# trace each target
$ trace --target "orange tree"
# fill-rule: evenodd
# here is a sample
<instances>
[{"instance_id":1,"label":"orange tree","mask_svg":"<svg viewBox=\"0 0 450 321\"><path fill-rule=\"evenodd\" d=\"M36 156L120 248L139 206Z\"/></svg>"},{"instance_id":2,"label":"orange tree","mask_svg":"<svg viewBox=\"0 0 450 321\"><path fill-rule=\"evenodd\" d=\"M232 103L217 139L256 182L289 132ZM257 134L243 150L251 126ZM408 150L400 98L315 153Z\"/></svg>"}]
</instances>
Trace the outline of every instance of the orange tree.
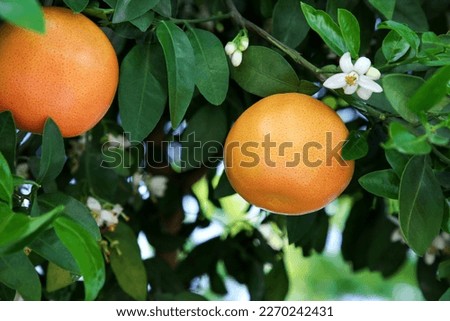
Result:
<instances>
[{"instance_id":1,"label":"orange tree","mask_svg":"<svg viewBox=\"0 0 450 321\"><path fill-rule=\"evenodd\" d=\"M231 278L247 286L251 299L284 300L291 282L286 270L288 244L302 249L303 256L323 252L334 210L328 206L308 215L280 215L255 207L232 195L244 189L246 200L273 205L274 212L316 199L322 205L334 201L320 194L335 183L333 171L284 171L283 157L298 155L284 148L312 143L298 152L301 161L294 165L314 167L322 149L355 167L352 180L339 185L346 190L333 204L345 212L340 248L342 257L355 272L366 268L388 278L413 257L419 286L426 300L449 299L450 261L450 193L449 40L446 1L321 0L317 1L277 0L162 0L136 1L114 0L24 0L17 2L0 0L0 16L3 20L0 41L0 299L52 300L203 299L194 288L199 276L208 276L210 292L220 297L228 292L224 280ZM338 120L331 121L300 102L295 113L287 112L276 97L267 116L239 120L239 137L254 145L247 133L271 134L278 139L273 150L240 146L245 161L273 157L255 172L240 167L223 170L224 143L232 125L246 109L262 98L282 93L313 95L341 115L349 134L341 145L323 140L303 142L301 138L335 132ZM67 20L86 16L90 26L101 28L113 46L120 66L118 88L110 106L117 75L108 49L102 49L101 57L82 51L107 45L90 31L85 36L82 22L56 28L43 6L66 7ZM215 224L221 225L221 231L199 242L191 236ZM138 234L150 244L151 253L143 259L138 246ZM100 121L94 120L105 113L94 110L100 105L109 110ZM60 40L51 43L56 29ZM296 190L301 185L308 195Z\"/></svg>"}]
</instances>

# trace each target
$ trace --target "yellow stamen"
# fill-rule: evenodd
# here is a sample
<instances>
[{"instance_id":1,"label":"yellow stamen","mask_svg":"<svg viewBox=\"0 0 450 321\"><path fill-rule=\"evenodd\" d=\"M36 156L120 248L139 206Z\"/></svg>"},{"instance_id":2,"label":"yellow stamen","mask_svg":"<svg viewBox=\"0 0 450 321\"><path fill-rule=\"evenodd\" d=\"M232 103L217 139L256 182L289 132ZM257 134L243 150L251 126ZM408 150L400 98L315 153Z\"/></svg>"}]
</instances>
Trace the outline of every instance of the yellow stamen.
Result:
<instances>
[{"instance_id":1,"label":"yellow stamen","mask_svg":"<svg viewBox=\"0 0 450 321\"><path fill-rule=\"evenodd\" d=\"M351 86L356 85L357 77L358 76L350 74L346 76L345 75L345 80L347 84Z\"/></svg>"}]
</instances>

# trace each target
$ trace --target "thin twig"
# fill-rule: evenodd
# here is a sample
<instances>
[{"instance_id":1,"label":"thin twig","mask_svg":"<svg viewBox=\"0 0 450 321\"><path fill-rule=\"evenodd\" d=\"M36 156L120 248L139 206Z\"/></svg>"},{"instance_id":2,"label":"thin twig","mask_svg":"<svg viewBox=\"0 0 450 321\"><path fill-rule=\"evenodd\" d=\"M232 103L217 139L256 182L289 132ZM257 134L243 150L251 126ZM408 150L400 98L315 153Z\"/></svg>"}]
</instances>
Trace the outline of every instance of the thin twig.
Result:
<instances>
[{"instance_id":1,"label":"thin twig","mask_svg":"<svg viewBox=\"0 0 450 321\"><path fill-rule=\"evenodd\" d=\"M230 11L231 17L236 23L243 27L253 31L258 34L263 38L276 47L288 55L292 59L297 63L305 68L311 72L318 79L322 82L326 80L326 76L320 73L320 69L311 63L306 59L297 51L287 46L275 38L267 32L252 22L244 18L239 12L234 4L232 0L226 0L226 3Z\"/></svg>"}]
</instances>

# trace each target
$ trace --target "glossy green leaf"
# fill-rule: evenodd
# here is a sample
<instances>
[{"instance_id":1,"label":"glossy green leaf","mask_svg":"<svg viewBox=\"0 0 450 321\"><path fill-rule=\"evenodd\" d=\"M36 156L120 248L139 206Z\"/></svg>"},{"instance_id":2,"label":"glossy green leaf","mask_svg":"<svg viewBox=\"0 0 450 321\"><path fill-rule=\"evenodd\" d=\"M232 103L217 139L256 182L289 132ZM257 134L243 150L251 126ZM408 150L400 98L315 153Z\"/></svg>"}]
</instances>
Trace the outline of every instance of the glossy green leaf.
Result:
<instances>
[{"instance_id":1,"label":"glossy green leaf","mask_svg":"<svg viewBox=\"0 0 450 321\"><path fill-rule=\"evenodd\" d=\"M291 216L286 216L286 221L287 233L289 244L293 244L302 241L307 234L311 229L314 223L315 219L314 213L311 215L307 215Z\"/></svg>"},{"instance_id":2,"label":"glossy green leaf","mask_svg":"<svg viewBox=\"0 0 450 321\"><path fill-rule=\"evenodd\" d=\"M420 40L417 34L410 28L406 25L395 21L390 20L382 22L378 25L378 29L388 29L396 31L400 36L404 38L407 43L416 51L417 51L420 43Z\"/></svg>"},{"instance_id":3,"label":"glossy green leaf","mask_svg":"<svg viewBox=\"0 0 450 321\"><path fill-rule=\"evenodd\" d=\"M382 81L384 90L387 98L391 104L394 109L406 120L410 122L414 123L418 121L417 115L410 110L407 105L409 100L423 83L423 79L419 77L401 74L390 74L383 77Z\"/></svg>"},{"instance_id":4,"label":"glossy green leaf","mask_svg":"<svg viewBox=\"0 0 450 321\"><path fill-rule=\"evenodd\" d=\"M310 28L304 16L301 11L298 0L279 0L276 4L273 10L273 36L291 48L297 47L306 37Z\"/></svg>"},{"instance_id":5,"label":"glossy green leaf","mask_svg":"<svg viewBox=\"0 0 450 321\"><path fill-rule=\"evenodd\" d=\"M308 23L311 28L320 35L320 36L330 49L339 56L342 56L348 50L343 37L341 31L339 27L332 19L327 13L321 10L317 10L311 6L305 3L301 2L301 8Z\"/></svg>"},{"instance_id":6,"label":"glossy green leaf","mask_svg":"<svg viewBox=\"0 0 450 321\"><path fill-rule=\"evenodd\" d=\"M439 264L438 269L438 278L441 279L449 278L450 280L450 259L447 259Z\"/></svg>"},{"instance_id":7,"label":"glossy green leaf","mask_svg":"<svg viewBox=\"0 0 450 321\"><path fill-rule=\"evenodd\" d=\"M417 254L423 255L439 232L443 216L444 208L444 197L440 186L429 163L429 158L425 156L414 156L408 163L401 178L399 194L399 200L400 210L399 215L400 227L407 243Z\"/></svg>"},{"instance_id":8,"label":"glossy green leaf","mask_svg":"<svg viewBox=\"0 0 450 321\"><path fill-rule=\"evenodd\" d=\"M439 301L450 301L450 288L440 297Z\"/></svg>"},{"instance_id":9,"label":"glossy green leaf","mask_svg":"<svg viewBox=\"0 0 450 321\"><path fill-rule=\"evenodd\" d=\"M144 1L138 0L117 0L113 17L112 22L117 23L128 21L135 19L141 16L157 5L161 0L148 0Z\"/></svg>"},{"instance_id":10,"label":"glossy green leaf","mask_svg":"<svg viewBox=\"0 0 450 321\"><path fill-rule=\"evenodd\" d=\"M159 1L157 5L155 6L153 10L157 13L164 17L171 17L172 15L172 1L164 0L163 1Z\"/></svg>"},{"instance_id":11,"label":"glossy green leaf","mask_svg":"<svg viewBox=\"0 0 450 321\"><path fill-rule=\"evenodd\" d=\"M360 39L360 29L358 21L354 15L350 11L343 9L338 9L338 20L342 35L347 49L351 55L355 59L359 57Z\"/></svg>"},{"instance_id":12,"label":"glossy green leaf","mask_svg":"<svg viewBox=\"0 0 450 321\"><path fill-rule=\"evenodd\" d=\"M386 159L391 166L394 171L397 175L400 178L410 158L410 156L404 154L394 149L386 149L385 152Z\"/></svg>"},{"instance_id":13,"label":"glossy green leaf","mask_svg":"<svg viewBox=\"0 0 450 321\"><path fill-rule=\"evenodd\" d=\"M410 47L407 41L395 31L391 30L384 39L382 45L382 51L384 56L388 62L395 62L406 54Z\"/></svg>"},{"instance_id":14,"label":"glossy green leaf","mask_svg":"<svg viewBox=\"0 0 450 321\"><path fill-rule=\"evenodd\" d=\"M288 293L289 287L289 279L284 262L282 259L274 264L271 271L265 276L265 280L266 290L264 296L264 301L283 301Z\"/></svg>"},{"instance_id":15,"label":"glossy green leaf","mask_svg":"<svg viewBox=\"0 0 450 321\"><path fill-rule=\"evenodd\" d=\"M156 126L164 112L167 96L165 89L154 75L156 69L154 65L155 60L151 58L153 54L150 46L146 45L136 45L126 56L122 62L120 69L120 78L118 94L119 104L119 108L123 127L125 132L129 133L131 141L140 141L147 137Z\"/></svg>"},{"instance_id":16,"label":"glossy green leaf","mask_svg":"<svg viewBox=\"0 0 450 321\"><path fill-rule=\"evenodd\" d=\"M426 15L422 7L422 0L395 0L395 10L393 14L392 20L402 23L409 26L413 30L420 32L428 31L429 27ZM390 2L389 0L384 2Z\"/></svg>"},{"instance_id":17,"label":"glossy green leaf","mask_svg":"<svg viewBox=\"0 0 450 321\"><path fill-rule=\"evenodd\" d=\"M75 282L75 279L72 273L66 270L51 262L49 262L46 273L46 291L53 292L63 288Z\"/></svg>"},{"instance_id":18,"label":"glossy green leaf","mask_svg":"<svg viewBox=\"0 0 450 321\"><path fill-rule=\"evenodd\" d=\"M139 247L137 243L137 238L134 232L127 224L119 223L114 232L108 233L108 236L113 240L118 242L116 247L111 249L110 259L112 269L121 288L135 300L146 300L147 296L147 276L145 268L141 258Z\"/></svg>"},{"instance_id":19,"label":"glossy green leaf","mask_svg":"<svg viewBox=\"0 0 450 321\"><path fill-rule=\"evenodd\" d=\"M29 244L29 247L35 252L50 262L52 262L62 268L75 274L80 274L79 268L76 263L71 254L59 239L53 229L49 229L42 233Z\"/></svg>"},{"instance_id":20,"label":"glossy green leaf","mask_svg":"<svg viewBox=\"0 0 450 321\"><path fill-rule=\"evenodd\" d=\"M231 185L225 172L224 171L220 178L214 191L214 197L217 199L232 195L236 193L232 186Z\"/></svg>"},{"instance_id":21,"label":"glossy green leaf","mask_svg":"<svg viewBox=\"0 0 450 321\"><path fill-rule=\"evenodd\" d=\"M178 164L182 170L187 170L197 168L204 166L209 166L220 158L222 158L222 148L227 132L227 125L226 114L222 108L206 106L197 111L188 122L188 126L181 136L180 143L182 143L183 148L181 152L181 164ZM214 131L211 130L211 124L214 124Z\"/></svg>"},{"instance_id":22,"label":"glossy green leaf","mask_svg":"<svg viewBox=\"0 0 450 321\"><path fill-rule=\"evenodd\" d=\"M391 139L385 144L385 148L394 148L402 153L409 154L427 154L431 152L431 145L426 141L426 136L422 136L418 137L408 131L408 129L398 122L392 122L389 126L389 132Z\"/></svg>"},{"instance_id":23,"label":"glossy green leaf","mask_svg":"<svg viewBox=\"0 0 450 321\"><path fill-rule=\"evenodd\" d=\"M371 5L376 9L387 19L392 19L392 18L394 12L396 0L388 0L390 1L382 0L368 0Z\"/></svg>"},{"instance_id":24,"label":"glossy green leaf","mask_svg":"<svg viewBox=\"0 0 450 321\"><path fill-rule=\"evenodd\" d=\"M41 299L41 283L35 268L26 255L21 251L16 253L4 256L0 256L0 281L9 287L16 290L25 300L32 300L36 301Z\"/></svg>"},{"instance_id":25,"label":"glossy green leaf","mask_svg":"<svg viewBox=\"0 0 450 321\"><path fill-rule=\"evenodd\" d=\"M130 21L130 23L137 27L142 32L146 32L151 25L154 20L155 15L153 11L148 11L141 16L134 19Z\"/></svg>"},{"instance_id":26,"label":"glossy green leaf","mask_svg":"<svg viewBox=\"0 0 450 321\"><path fill-rule=\"evenodd\" d=\"M63 205L62 215L63 215L74 220L96 240L101 240L101 235L98 226L89 209L82 203L76 199L68 195L60 192L39 195L38 202L41 208L48 210L55 207L59 205Z\"/></svg>"},{"instance_id":27,"label":"glossy green leaf","mask_svg":"<svg viewBox=\"0 0 450 321\"><path fill-rule=\"evenodd\" d=\"M447 92L447 87L450 80L450 65L441 68L434 73L413 95L409 100L407 104L410 110L417 113L422 111L426 111L430 109L437 104L446 96Z\"/></svg>"},{"instance_id":28,"label":"glossy green leaf","mask_svg":"<svg viewBox=\"0 0 450 321\"><path fill-rule=\"evenodd\" d=\"M167 69L168 79L169 104L172 127L177 128L183 119L190 103L194 92L195 84L192 76L192 72L195 68L195 58L192 47L186 34L177 26L173 22L163 21L158 25L156 32L157 37L163 48Z\"/></svg>"},{"instance_id":29,"label":"glossy green leaf","mask_svg":"<svg viewBox=\"0 0 450 321\"><path fill-rule=\"evenodd\" d=\"M200 29L195 29L191 28L188 33L188 36L194 51L196 68L194 70L194 81L200 92L210 104L218 105L222 104L226 97L228 91L229 77L229 70L226 56L221 42L214 34L208 31Z\"/></svg>"},{"instance_id":30,"label":"glossy green leaf","mask_svg":"<svg viewBox=\"0 0 450 321\"><path fill-rule=\"evenodd\" d=\"M14 169L16 150L16 129L14 120L10 111L0 112L0 142L1 140L0 148L0 152L6 160L8 164L10 169Z\"/></svg>"},{"instance_id":31,"label":"glossy green leaf","mask_svg":"<svg viewBox=\"0 0 450 321\"><path fill-rule=\"evenodd\" d=\"M45 24L43 12L41 6L37 0L23 0L19 1L15 0L0 0L0 17L9 22L18 26L35 31L41 33L45 33Z\"/></svg>"},{"instance_id":32,"label":"glossy green leaf","mask_svg":"<svg viewBox=\"0 0 450 321\"><path fill-rule=\"evenodd\" d=\"M49 118L45 123L45 125L42 140L42 153L37 181L40 183L46 183L52 181L59 175L63 168L65 161L65 155L64 142L59 129L55 122Z\"/></svg>"},{"instance_id":33,"label":"glossy green leaf","mask_svg":"<svg viewBox=\"0 0 450 321\"><path fill-rule=\"evenodd\" d=\"M344 160L354 160L362 158L366 156L368 152L369 148L367 141L367 133L362 131L356 130L358 131L351 131L347 140L342 149L342 156Z\"/></svg>"},{"instance_id":34,"label":"glossy green leaf","mask_svg":"<svg viewBox=\"0 0 450 321\"><path fill-rule=\"evenodd\" d=\"M89 4L89 0L63 0L65 4L75 12L78 13L82 12L87 6Z\"/></svg>"},{"instance_id":35,"label":"glossy green leaf","mask_svg":"<svg viewBox=\"0 0 450 321\"><path fill-rule=\"evenodd\" d=\"M13 178L11 174L9 166L6 160L0 151L0 204L7 204L8 208L12 208L12 196L14 191Z\"/></svg>"},{"instance_id":36,"label":"glossy green leaf","mask_svg":"<svg viewBox=\"0 0 450 321\"><path fill-rule=\"evenodd\" d=\"M281 55L275 51L266 47L258 46L250 46L246 51L242 64L238 67L232 67L231 72L232 78L246 91L261 97L265 97L277 93L296 92L300 92L300 82L296 73L289 63ZM270 62L270 68L267 68L267 62Z\"/></svg>"},{"instance_id":37,"label":"glossy green leaf","mask_svg":"<svg viewBox=\"0 0 450 321\"><path fill-rule=\"evenodd\" d=\"M71 253L77 263L84 281L85 295L85 300L94 300L103 286L105 281L105 268L103 256L99 245L95 239L76 222L69 218L63 217L59 217L54 223L54 227L57 235L62 242Z\"/></svg>"},{"instance_id":38,"label":"glossy green leaf","mask_svg":"<svg viewBox=\"0 0 450 321\"><path fill-rule=\"evenodd\" d=\"M38 235L51 226L51 225L63 209L63 206L58 206L49 212L37 217L32 217L18 213L17 214L0 208L0 215L1 219L0 226L0 255L9 254L21 250L36 238Z\"/></svg>"},{"instance_id":39,"label":"glossy green leaf","mask_svg":"<svg viewBox=\"0 0 450 321\"><path fill-rule=\"evenodd\" d=\"M398 199L400 179L393 170L387 170L382 170L371 172L359 178L358 182L359 182L361 186L369 192L375 195L382 197L393 199Z\"/></svg>"}]
</instances>

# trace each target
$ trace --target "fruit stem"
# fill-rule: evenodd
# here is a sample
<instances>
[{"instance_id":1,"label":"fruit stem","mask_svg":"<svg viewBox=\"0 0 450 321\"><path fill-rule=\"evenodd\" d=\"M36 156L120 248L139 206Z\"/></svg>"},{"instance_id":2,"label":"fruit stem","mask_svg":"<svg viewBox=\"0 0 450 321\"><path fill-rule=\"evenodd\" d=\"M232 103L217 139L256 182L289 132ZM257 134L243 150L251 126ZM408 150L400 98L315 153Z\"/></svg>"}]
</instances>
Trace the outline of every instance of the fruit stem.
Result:
<instances>
[{"instance_id":1,"label":"fruit stem","mask_svg":"<svg viewBox=\"0 0 450 321\"><path fill-rule=\"evenodd\" d=\"M267 32L255 24L248 20L243 17L239 12L234 4L232 0L226 0L226 3L230 11L231 17L235 21L244 28L246 28L255 32L270 43L282 51L286 54L297 63L305 68L311 72L318 79L323 82L328 78L320 73L320 69L306 59L297 51L287 46L275 38Z\"/></svg>"}]
</instances>

